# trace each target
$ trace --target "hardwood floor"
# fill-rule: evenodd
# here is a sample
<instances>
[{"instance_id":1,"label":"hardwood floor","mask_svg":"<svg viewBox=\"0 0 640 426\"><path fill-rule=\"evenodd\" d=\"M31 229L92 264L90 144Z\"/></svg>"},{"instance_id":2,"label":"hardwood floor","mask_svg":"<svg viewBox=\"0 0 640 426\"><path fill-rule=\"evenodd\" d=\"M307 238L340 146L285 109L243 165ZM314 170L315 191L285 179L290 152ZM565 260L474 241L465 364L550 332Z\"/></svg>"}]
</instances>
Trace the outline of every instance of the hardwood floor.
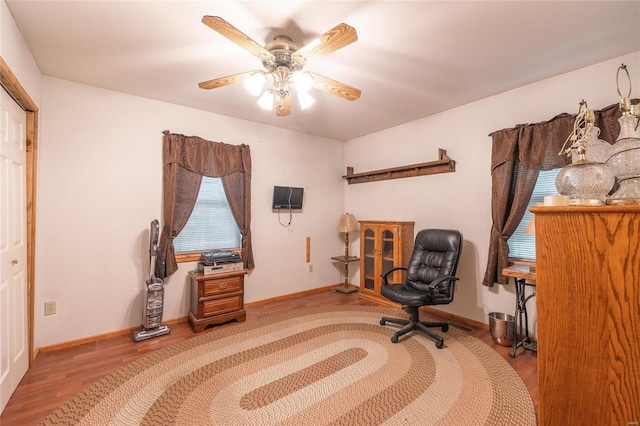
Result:
<instances>
[{"instance_id":1,"label":"hardwood floor","mask_svg":"<svg viewBox=\"0 0 640 426\"><path fill-rule=\"evenodd\" d=\"M34 366L28 371L0 417L0 425L5 426L38 424L48 414L70 398L107 374L128 363L152 352L196 335L186 321L171 325L171 334L136 343L133 342L130 334L105 339L72 347L44 353L39 353ZM330 290L319 294L307 295L255 305L247 307L247 321L274 314L304 307L327 305L375 305L375 302L359 298L357 293L345 294ZM513 366L520 376L531 394L537 412L538 401L537 359L535 353L520 349L516 358L508 357L511 348L497 345L492 341L488 329L475 329L471 334L491 347Z\"/></svg>"}]
</instances>

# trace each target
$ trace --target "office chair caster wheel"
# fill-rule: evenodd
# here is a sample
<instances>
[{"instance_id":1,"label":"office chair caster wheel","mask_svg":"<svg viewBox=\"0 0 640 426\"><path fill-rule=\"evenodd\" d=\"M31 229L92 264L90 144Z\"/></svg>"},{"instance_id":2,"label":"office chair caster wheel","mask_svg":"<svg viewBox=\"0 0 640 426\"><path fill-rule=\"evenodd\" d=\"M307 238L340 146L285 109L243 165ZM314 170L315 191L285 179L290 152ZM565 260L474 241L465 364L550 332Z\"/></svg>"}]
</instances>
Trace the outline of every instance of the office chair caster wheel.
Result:
<instances>
[{"instance_id":1,"label":"office chair caster wheel","mask_svg":"<svg viewBox=\"0 0 640 426\"><path fill-rule=\"evenodd\" d=\"M441 327L442 332L447 332L449 328L449 324L446 324Z\"/></svg>"},{"instance_id":2,"label":"office chair caster wheel","mask_svg":"<svg viewBox=\"0 0 640 426\"><path fill-rule=\"evenodd\" d=\"M443 347L443 341L437 341L435 344L437 349L442 349Z\"/></svg>"},{"instance_id":3,"label":"office chair caster wheel","mask_svg":"<svg viewBox=\"0 0 640 426\"><path fill-rule=\"evenodd\" d=\"M386 321L383 319L380 320L380 325L383 326L386 324Z\"/></svg>"},{"instance_id":4,"label":"office chair caster wheel","mask_svg":"<svg viewBox=\"0 0 640 426\"><path fill-rule=\"evenodd\" d=\"M398 336L395 335L391 337L391 342L395 344L396 343L398 342Z\"/></svg>"}]
</instances>

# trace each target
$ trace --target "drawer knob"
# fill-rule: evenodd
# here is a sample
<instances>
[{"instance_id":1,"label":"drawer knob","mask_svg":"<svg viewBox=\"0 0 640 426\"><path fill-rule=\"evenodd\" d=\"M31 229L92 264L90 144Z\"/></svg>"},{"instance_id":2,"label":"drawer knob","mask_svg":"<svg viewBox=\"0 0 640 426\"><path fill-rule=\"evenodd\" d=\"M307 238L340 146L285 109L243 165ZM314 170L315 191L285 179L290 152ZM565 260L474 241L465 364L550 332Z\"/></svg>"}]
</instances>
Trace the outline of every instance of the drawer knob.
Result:
<instances>
[{"instance_id":1,"label":"drawer knob","mask_svg":"<svg viewBox=\"0 0 640 426\"><path fill-rule=\"evenodd\" d=\"M227 288L227 282L221 282L219 285L219 289L223 290Z\"/></svg>"}]
</instances>

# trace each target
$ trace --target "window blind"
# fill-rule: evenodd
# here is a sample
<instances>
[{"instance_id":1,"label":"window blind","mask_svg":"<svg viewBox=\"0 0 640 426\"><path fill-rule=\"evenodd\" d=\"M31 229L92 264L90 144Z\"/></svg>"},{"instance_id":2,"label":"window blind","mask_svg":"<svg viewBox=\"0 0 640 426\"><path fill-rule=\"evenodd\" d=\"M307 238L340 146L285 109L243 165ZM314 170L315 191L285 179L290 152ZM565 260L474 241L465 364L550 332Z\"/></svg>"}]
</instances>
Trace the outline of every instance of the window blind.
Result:
<instances>
[{"instance_id":1,"label":"window blind","mask_svg":"<svg viewBox=\"0 0 640 426\"><path fill-rule=\"evenodd\" d=\"M230 209L220 178L214 178L203 176L199 193L192 213L184 228L174 240L175 253L186 253L199 252L217 249L239 249L241 245L241 234Z\"/></svg>"},{"instance_id":2,"label":"window blind","mask_svg":"<svg viewBox=\"0 0 640 426\"><path fill-rule=\"evenodd\" d=\"M536 256L535 241L535 235L524 233L533 218L533 214L529 210L529 208L544 202L544 196L554 195L558 194L555 184L556 177L561 169L555 169L539 172L535 187L525 213L520 223L508 241L509 251L509 258L529 260L535 260Z\"/></svg>"}]
</instances>

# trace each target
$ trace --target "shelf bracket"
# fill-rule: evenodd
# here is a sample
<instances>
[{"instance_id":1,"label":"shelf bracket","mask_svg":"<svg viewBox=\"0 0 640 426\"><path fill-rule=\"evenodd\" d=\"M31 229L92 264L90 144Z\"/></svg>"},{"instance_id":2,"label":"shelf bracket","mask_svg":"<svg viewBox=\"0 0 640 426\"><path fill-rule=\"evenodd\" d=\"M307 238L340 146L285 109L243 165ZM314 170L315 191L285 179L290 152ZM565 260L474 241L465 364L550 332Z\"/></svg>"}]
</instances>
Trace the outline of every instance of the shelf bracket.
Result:
<instances>
[{"instance_id":1,"label":"shelf bracket","mask_svg":"<svg viewBox=\"0 0 640 426\"><path fill-rule=\"evenodd\" d=\"M411 177L452 172L455 172L455 161L446 155L446 149L438 149L439 159L434 161L373 171L358 173L353 173L353 167L347 167L347 174L341 177L347 180L348 184L352 184Z\"/></svg>"}]
</instances>

